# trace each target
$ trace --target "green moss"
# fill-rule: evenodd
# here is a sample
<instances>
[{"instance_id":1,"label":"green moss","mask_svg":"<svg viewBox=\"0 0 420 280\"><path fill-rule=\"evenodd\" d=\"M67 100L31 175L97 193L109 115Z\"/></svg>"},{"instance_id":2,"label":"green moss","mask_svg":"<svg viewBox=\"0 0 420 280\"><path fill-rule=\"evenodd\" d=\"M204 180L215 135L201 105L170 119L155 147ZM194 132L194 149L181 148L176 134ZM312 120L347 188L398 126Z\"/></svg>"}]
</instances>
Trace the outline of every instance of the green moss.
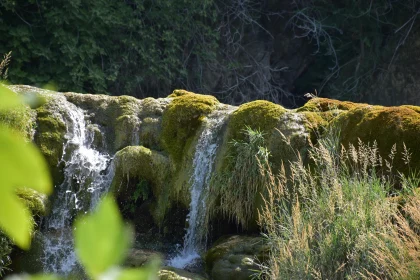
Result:
<instances>
[{"instance_id":1,"label":"green moss","mask_svg":"<svg viewBox=\"0 0 420 280\"><path fill-rule=\"evenodd\" d=\"M24 203L29 209L31 211L32 215L38 215L42 216L46 214L46 207L47 197L44 195L32 189L28 188L20 188L15 192L18 196Z\"/></svg>"},{"instance_id":2,"label":"green moss","mask_svg":"<svg viewBox=\"0 0 420 280\"><path fill-rule=\"evenodd\" d=\"M73 93L65 93L66 99L75 104L79 107L90 112L89 116L93 123L97 124L104 128L107 132L108 137L106 139L108 146L112 151L116 151L124 147L132 144L132 140L138 137L134 134L138 132L138 128L140 124L139 114L141 106L140 100L130 96L120 96L116 97L103 95L81 94Z\"/></svg>"},{"instance_id":3,"label":"green moss","mask_svg":"<svg viewBox=\"0 0 420 280\"><path fill-rule=\"evenodd\" d=\"M351 110L337 118L332 124L338 126L341 130L341 140L346 146L350 143L357 144L358 138L366 143L373 143L376 139L381 156L385 159L387 159L393 145L396 144L397 150L400 154L395 158L393 163L394 169L407 173L409 168L404 163L401 157L401 153L403 150L403 142L412 154L410 166L413 168L418 169L420 165L420 147L419 143L420 127L420 108L408 106L393 107L371 106L364 107L356 108Z\"/></svg>"},{"instance_id":4,"label":"green moss","mask_svg":"<svg viewBox=\"0 0 420 280\"><path fill-rule=\"evenodd\" d=\"M35 123L35 113L28 107L30 106L22 105L14 109L9 110L5 110L0 112L0 123L8 127L25 138L29 141L31 141L33 136L34 129Z\"/></svg>"},{"instance_id":5,"label":"green moss","mask_svg":"<svg viewBox=\"0 0 420 280\"><path fill-rule=\"evenodd\" d=\"M37 145L42 153L45 157L48 163L53 176L55 182L60 182L60 177L58 164L62 156L63 148L63 144L65 140L66 126L59 114L54 113L54 109L50 108L48 103L40 107L35 111L37 112L36 125L37 127L34 139Z\"/></svg>"},{"instance_id":6,"label":"green moss","mask_svg":"<svg viewBox=\"0 0 420 280\"><path fill-rule=\"evenodd\" d=\"M184 90L180 89L176 89L167 97L177 97L187 95L193 94L195 93Z\"/></svg>"},{"instance_id":7,"label":"green moss","mask_svg":"<svg viewBox=\"0 0 420 280\"><path fill-rule=\"evenodd\" d=\"M178 164L182 161L183 154L188 149L197 130L202 122L204 116L208 114L214 110L216 105L219 103L216 98L212 96L189 93L185 93L174 98L167 108L163 115L161 140L162 146L170 155L173 160Z\"/></svg>"},{"instance_id":8,"label":"green moss","mask_svg":"<svg viewBox=\"0 0 420 280\"><path fill-rule=\"evenodd\" d=\"M124 194L130 196L133 194L134 190L127 188L130 178L133 182L135 179L146 181L151 186L153 195L157 202L157 206L152 213L157 224L161 224L166 213L170 206L170 199L169 201L170 191L171 171L169 159L161 153L149 149L142 146L128 146L116 153L115 158L116 169L112 184L111 185L111 189L118 194L119 198L124 201L130 201L129 198L120 197Z\"/></svg>"},{"instance_id":9,"label":"green moss","mask_svg":"<svg viewBox=\"0 0 420 280\"><path fill-rule=\"evenodd\" d=\"M254 130L258 130L264 133L271 133L271 131L278 124L280 116L287 111L286 109L281 106L268 101L261 100L257 100L241 105L237 110L232 113L230 120L228 124L228 135L229 141L232 139L238 140L242 140L244 137L243 131L247 126Z\"/></svg>"},{"instance_id":10,"label":"green moss","mask_svg":"<svg viewBox=\"0 0 420 280\"><path fill-rule=\"evenodd\" d=\"M332 99L324 98L311 98L305 105L301 107L296 110L298 112L326 112L332 110L338 109L339 110L349 110L366 104L359 104L347 101L341 101Z\"/></svg>"},{"instance_id":11,"label":"green moss","mask_svg":"<svg viewBox=\"0 0 420 280\"><path fill-rule=\"evenodd\" d=\"M160 148L159 141L161 129L161 119L159 118L154 118L146 117L142 122L139 133L140 143L144 146L152 149L159 150Z\"/></svg>"}]
</instances>

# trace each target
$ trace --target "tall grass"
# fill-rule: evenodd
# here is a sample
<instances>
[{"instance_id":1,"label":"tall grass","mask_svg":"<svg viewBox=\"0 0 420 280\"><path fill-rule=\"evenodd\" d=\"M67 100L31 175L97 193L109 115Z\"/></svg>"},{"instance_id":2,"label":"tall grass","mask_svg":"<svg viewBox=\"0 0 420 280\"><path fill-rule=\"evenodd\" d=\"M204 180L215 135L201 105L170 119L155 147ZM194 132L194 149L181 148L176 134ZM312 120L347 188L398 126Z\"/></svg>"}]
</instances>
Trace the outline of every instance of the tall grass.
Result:
<instances>
[{"instance_id":1,"label":"tall grass","mask_svg":"<svg viewBox=\"0 0 420 280\"><path fill-rule=\"evenodd\" d=\"M211 182L211 192L207 202L209 210L207 220L220 215L234 221L245 230L256 215L256 203L260 198L260 193L264 190L266 183L266 176L262 176L260 172L260 168L268 169L270 154L265 144L264 134L261 132L248 127L242 131L246 139L238 141L234 140L229 143L229 150L223 170L212 177Z\"/></svg>"},{"instance_id":2,"label":"tall grass","mask_svg":"<svg viewBox=\"0 0 420 280\"><path fill-rule=\"evenodd\" d=\"M261 277L271 279L420 279L420 195L416 191L419 181L416 176L393 176L392 161L396 154L395 148L386 159L379 155L376 143L371 145L360 142L355 146L350 145L347 149L339 145L338 131L329 130L308 152L311 163L305 165L301 159L290 163L290 172L284 168L277 174L261 164L262 174L268 174L267 185L268 194L265 200L265 205L260 214L259 220L270 248L270 255L266 263L261 265ZM406 149L403 156L409 160L409 153ZM397 185L401 188L397 191L393 187Z\"/></svg>"}]
</instances>

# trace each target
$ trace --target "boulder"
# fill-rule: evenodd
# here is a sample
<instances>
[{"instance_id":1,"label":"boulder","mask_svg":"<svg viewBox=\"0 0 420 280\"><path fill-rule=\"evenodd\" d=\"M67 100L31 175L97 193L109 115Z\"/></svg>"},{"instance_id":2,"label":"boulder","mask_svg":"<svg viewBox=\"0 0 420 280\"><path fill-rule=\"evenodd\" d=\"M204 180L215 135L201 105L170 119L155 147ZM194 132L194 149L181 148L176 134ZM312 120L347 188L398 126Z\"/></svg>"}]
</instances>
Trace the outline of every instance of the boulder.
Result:
<instances>
[{"instance_id":1,"label":"boulder","mask_svg":"<svg viewBox=\"0 0 420 280\"><path fill-rule=\"evenodd\" d=\"M205 280L208 279L198 274L189 272L181 269L177 269L172 267L165 267L158 272L158 276L160 280Z\"/></svg>"},{"instance_id":2,"label":"boulder","mask_svg":"<svg viewBox=\"0 0 420 280\"><path fill-rule=\"evenodd\" d=\"M128 253L128 254L124 263L125 268L126 267L140 267L148 263L153 260L158 259L163 259L163 255L159 252L150 250L142 249L131 249Z\"/></svg>"},{"instance_id":3,"label":"boulder","mask_svg":"<svg viewBox=\"0 0 420 280\"><path fill-rule=\"evenodd\" d=\"M265 245L262 237L254 236L243 236L236 235L219 239L213 247L206 253L205 257L206 269L208 273L213 279L222 280L242 280L251 279L253 275L255 275L259 269L258 264L262 263L265 260L268 253L268 246Z\"/></svg>"}]
</instances>

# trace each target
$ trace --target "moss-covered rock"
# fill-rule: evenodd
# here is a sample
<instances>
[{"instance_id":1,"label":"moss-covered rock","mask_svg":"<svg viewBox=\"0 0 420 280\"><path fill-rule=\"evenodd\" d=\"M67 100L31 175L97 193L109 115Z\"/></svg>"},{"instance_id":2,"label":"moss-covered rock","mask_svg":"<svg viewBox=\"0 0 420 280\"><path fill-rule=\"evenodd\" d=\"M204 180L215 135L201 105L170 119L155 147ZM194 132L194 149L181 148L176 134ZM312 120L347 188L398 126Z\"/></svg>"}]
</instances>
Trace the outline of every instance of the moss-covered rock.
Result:
<instances>
[{"instance_id":1,"label":"moss-covered rock","mask_svg":"<svg viewBox=\"0 0 420 280\"><path fill-rule=\"evenodd\" d=\"M63 146L65 141L66 125L60 110L60 100L52 98L42 106L36 109L37 118L36 119L36 131L34 141L46 159L48 163L53 176L54 182L57 183L61 181L61 168L58 166L63 154Z\"/></svg>"},{"instance_id":2,"label":"moss-covered rock","mask_svg":"<svg viewBox=\"0 0 420 280\"><path fill-rule=\"evenodd\" d=\"M268 101L261 100L257 100L242 105L236 110L232 114L230 120L228 124L228 132L227 130L228 142L232 139L240 140L243 139L243 131L247 126L254 130L258 130L266 133L270 133L277 125L279 121L280 116L288 110L279 105Z\"/></svg>"},{"instance_id":3,"label":"moss-covered rock","mask_svg":"<svg viewBox=\"0 0 420 280\"><path fill-rule=\"evenodd\" d=\"M233 140L238 141L246 140L246 129L249 128L255 131L259 131L264 135L267 145L270 145L270 139L273 135L274 139L280 134L274 135L274 129L279 125L280 118L287 110L281 106L268 101L260 100L246 103L238 107L229 117L226 132L224 135L219 154L216 160L216 167L215 169L217 173L230 172L226 170L228 164L227 160L231 155L230 144Z\"/></svg>"},{"instance_id":4,"label":"moss-covered rock","mask_svg":"<svg viewBox=\"0 0 420 280\"><path fill-rule=\"evenodd\" d=\"M190 146L195 135L203 120L204 116L213 111L219 102L216 98L212 96L196 94L188 92L175 90L171 96L175 96L163 115L161 140L162 146L169 154L176 164L179 164L182 160L183 155Z\"/></svg>"},{"instance_id":5,"label":"moss-covered rock","mask_svg":"<svg viewBox=\"0 0 420 280\"><path fill-rule=\"evenodd\" d=\"M342 110L346 111L352 109L361 105L361 104L351 102L347 101L341 101L332 99L324 98L320 98L316 97L309 100L307 101L305 105L301 107L296 110L298 112L325 112L335 110Z\"/></svg>"},{"instance_id":6,"label":"moss-covered rock","mask_svg":"<svg viewBox=\"0 0 420 280\"><path fill-rule=\"evenodd\" d=\"M108 96L104 95L80 94L68 92L64 94L69 101L86 110L88 121L100 126L106 136L104 142L108 152L115 152L127 146L134 145L141 145L158 150L163 150L160 146L160 136L162 115L170 99L158 99L148 98L141 100L128 96Z\"/></svg>"},{"instance_id":7,"label":"moss-covered rock","mask_svg":"<svg viewBox=\"0 0 420 280\"><path fill-rule=\"evenodd\" d=\"M205 280L208 279L200 275L183 270L170 267L164 267L163 269L159 270L158 275L159 279L162 280Z\"/></svg>"},{"instance_id":8,"label":"moss-covered rock","mask_svg":"<svg viewBox=\"0 0 420 280\"><path fill-rule=\"evenodd\" d=\"M419 169L420 165L420 150L419 146L420 124L420 107L410 106L391 107L373 106L365 106L352 109L345 114L341 115L330 124L338 127L341 131L340 136L342 143L347 146L350 143L356 145L359 138L362 142L372 144L376 141L382 158L387 159L393 145L396 144L398 154L395 158L393 162L394 169L405 173L409 172L408 166L404 162L401 155L403 151L403 142L412 154L410 165L412 169Z\"/></svg>"},{"instance_id":9,"label":"moss-covered rock","mask_svg":"<svg viewBox=\"0 0 420 280\"><path fill-rule=\"evenodd\" d=\"M134 268L143 266L152 261L155 260L163 259L163 254L159 252L150 250L140 249L130 249L124 262L123 266L127 267L131 267Z\"/></svg>"},{"instance_id":10,"label":"moss-covered rock","mask_svg":"<svg viewBox=\"0 0 420 280\"><path fill-rule=\"evenodd\" d=\"M263 238L259 237L234 235L234 236L226 237L219 239L213 247L206 253L205 258L206 269L212 278L212 279L225 280L229 280L233 279L238 280L242 280L251 279L251 276L256 273L254 272L259 270L257 264L262 262L267 258L268 250L268 246L264 244Z\"/></svg>"},{"instance_id":11,"label":"moss-covered rock","mask_svg":"<svg viewBox=\"0 0 420 280\"><path fill-rule=\"evenodd\" d=\"M171 188L171 171L169 158L159 152L151 150L142 146L127 146L115 154L115 174L110 188L117 193L117 196L126 195L131 196L135 190L131 188L141 187L136 184L130 188L129 182L135 180L139 181L142 180L146 181L151 187L153 196L156 200L155 206L151 213L154 217L156 222L159 224L162 222L167 210L171 207L171 202L169 199Z\"/></svg>"},{"instance_id":12,"label":"moss-covered rock","mask_svg":"<svg viewBox=\"0 0 420 280\"><path fill-rule=\"evenodd\" d=\"M134 144L138 138L139 127L141 122L139 115L141 105L141 101L131 96L123 96L113 97L104 95L80 94L68 92L70 93L65 93L66 99L87 111L87 115L90 122L97 124L104 128L107 136L106 142L108 149L112 152L116 151L126 146Z\"/></svg>"}]
</instances>

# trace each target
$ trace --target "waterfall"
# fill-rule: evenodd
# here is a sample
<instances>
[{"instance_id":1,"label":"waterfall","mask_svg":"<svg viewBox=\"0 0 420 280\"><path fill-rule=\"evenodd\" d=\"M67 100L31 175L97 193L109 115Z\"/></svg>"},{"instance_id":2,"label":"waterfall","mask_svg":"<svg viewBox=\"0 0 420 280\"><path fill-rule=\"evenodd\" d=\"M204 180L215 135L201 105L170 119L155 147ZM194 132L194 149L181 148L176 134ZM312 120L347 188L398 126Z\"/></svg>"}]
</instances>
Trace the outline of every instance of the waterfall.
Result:
<instances>
[{"instance_id":1,"label":"waterfall","mask_svg":"<svg viewBox=\"0 0 420 280\"><path fill-rule=\"evenodd\" d=\"M204 249L206 238L206 232L202 231L206 229L205 220L206 210L206 203L208 192L209 183L216 154L220 139L219 135L227 115L224 111L216 111L207 118L202 132L198 140L193 160L193 172L189 181L191 194L190 211L187 217L188 227L184 238L184 242L182 250L175 257L168 261L168 265L178 268L184 268L192 263L200 257L199 253Z\"/></svg>"},{"instance_id":2,"label":"waterfall","mask_svg":"<svg viewBox=\"0 0 420 280\"><path fill-rule=\"evenodd\" d=\"M52 272L60 274L67 274L73 271L77 266L76 256L74 251L72 233L72 223L75 216L79 213L85 213L91 210L97 203L102 194L107 191L113 177L113 165L110 166L111 158L108 154L102 153L92 148L93 135L89 135L89 130L86 129L86 123L83 110L68 102L64 98L64 112L63 116L66 122L67 130L65 137L67 141L64 145L62 160L64 164L64 180L61 185L55 187L55 199L52 205L52 209L51 213L42 223L41 228L41 232L43 244L43 254L42 258L43 268L45 272Z\"/></svg>"}]
</instances>

